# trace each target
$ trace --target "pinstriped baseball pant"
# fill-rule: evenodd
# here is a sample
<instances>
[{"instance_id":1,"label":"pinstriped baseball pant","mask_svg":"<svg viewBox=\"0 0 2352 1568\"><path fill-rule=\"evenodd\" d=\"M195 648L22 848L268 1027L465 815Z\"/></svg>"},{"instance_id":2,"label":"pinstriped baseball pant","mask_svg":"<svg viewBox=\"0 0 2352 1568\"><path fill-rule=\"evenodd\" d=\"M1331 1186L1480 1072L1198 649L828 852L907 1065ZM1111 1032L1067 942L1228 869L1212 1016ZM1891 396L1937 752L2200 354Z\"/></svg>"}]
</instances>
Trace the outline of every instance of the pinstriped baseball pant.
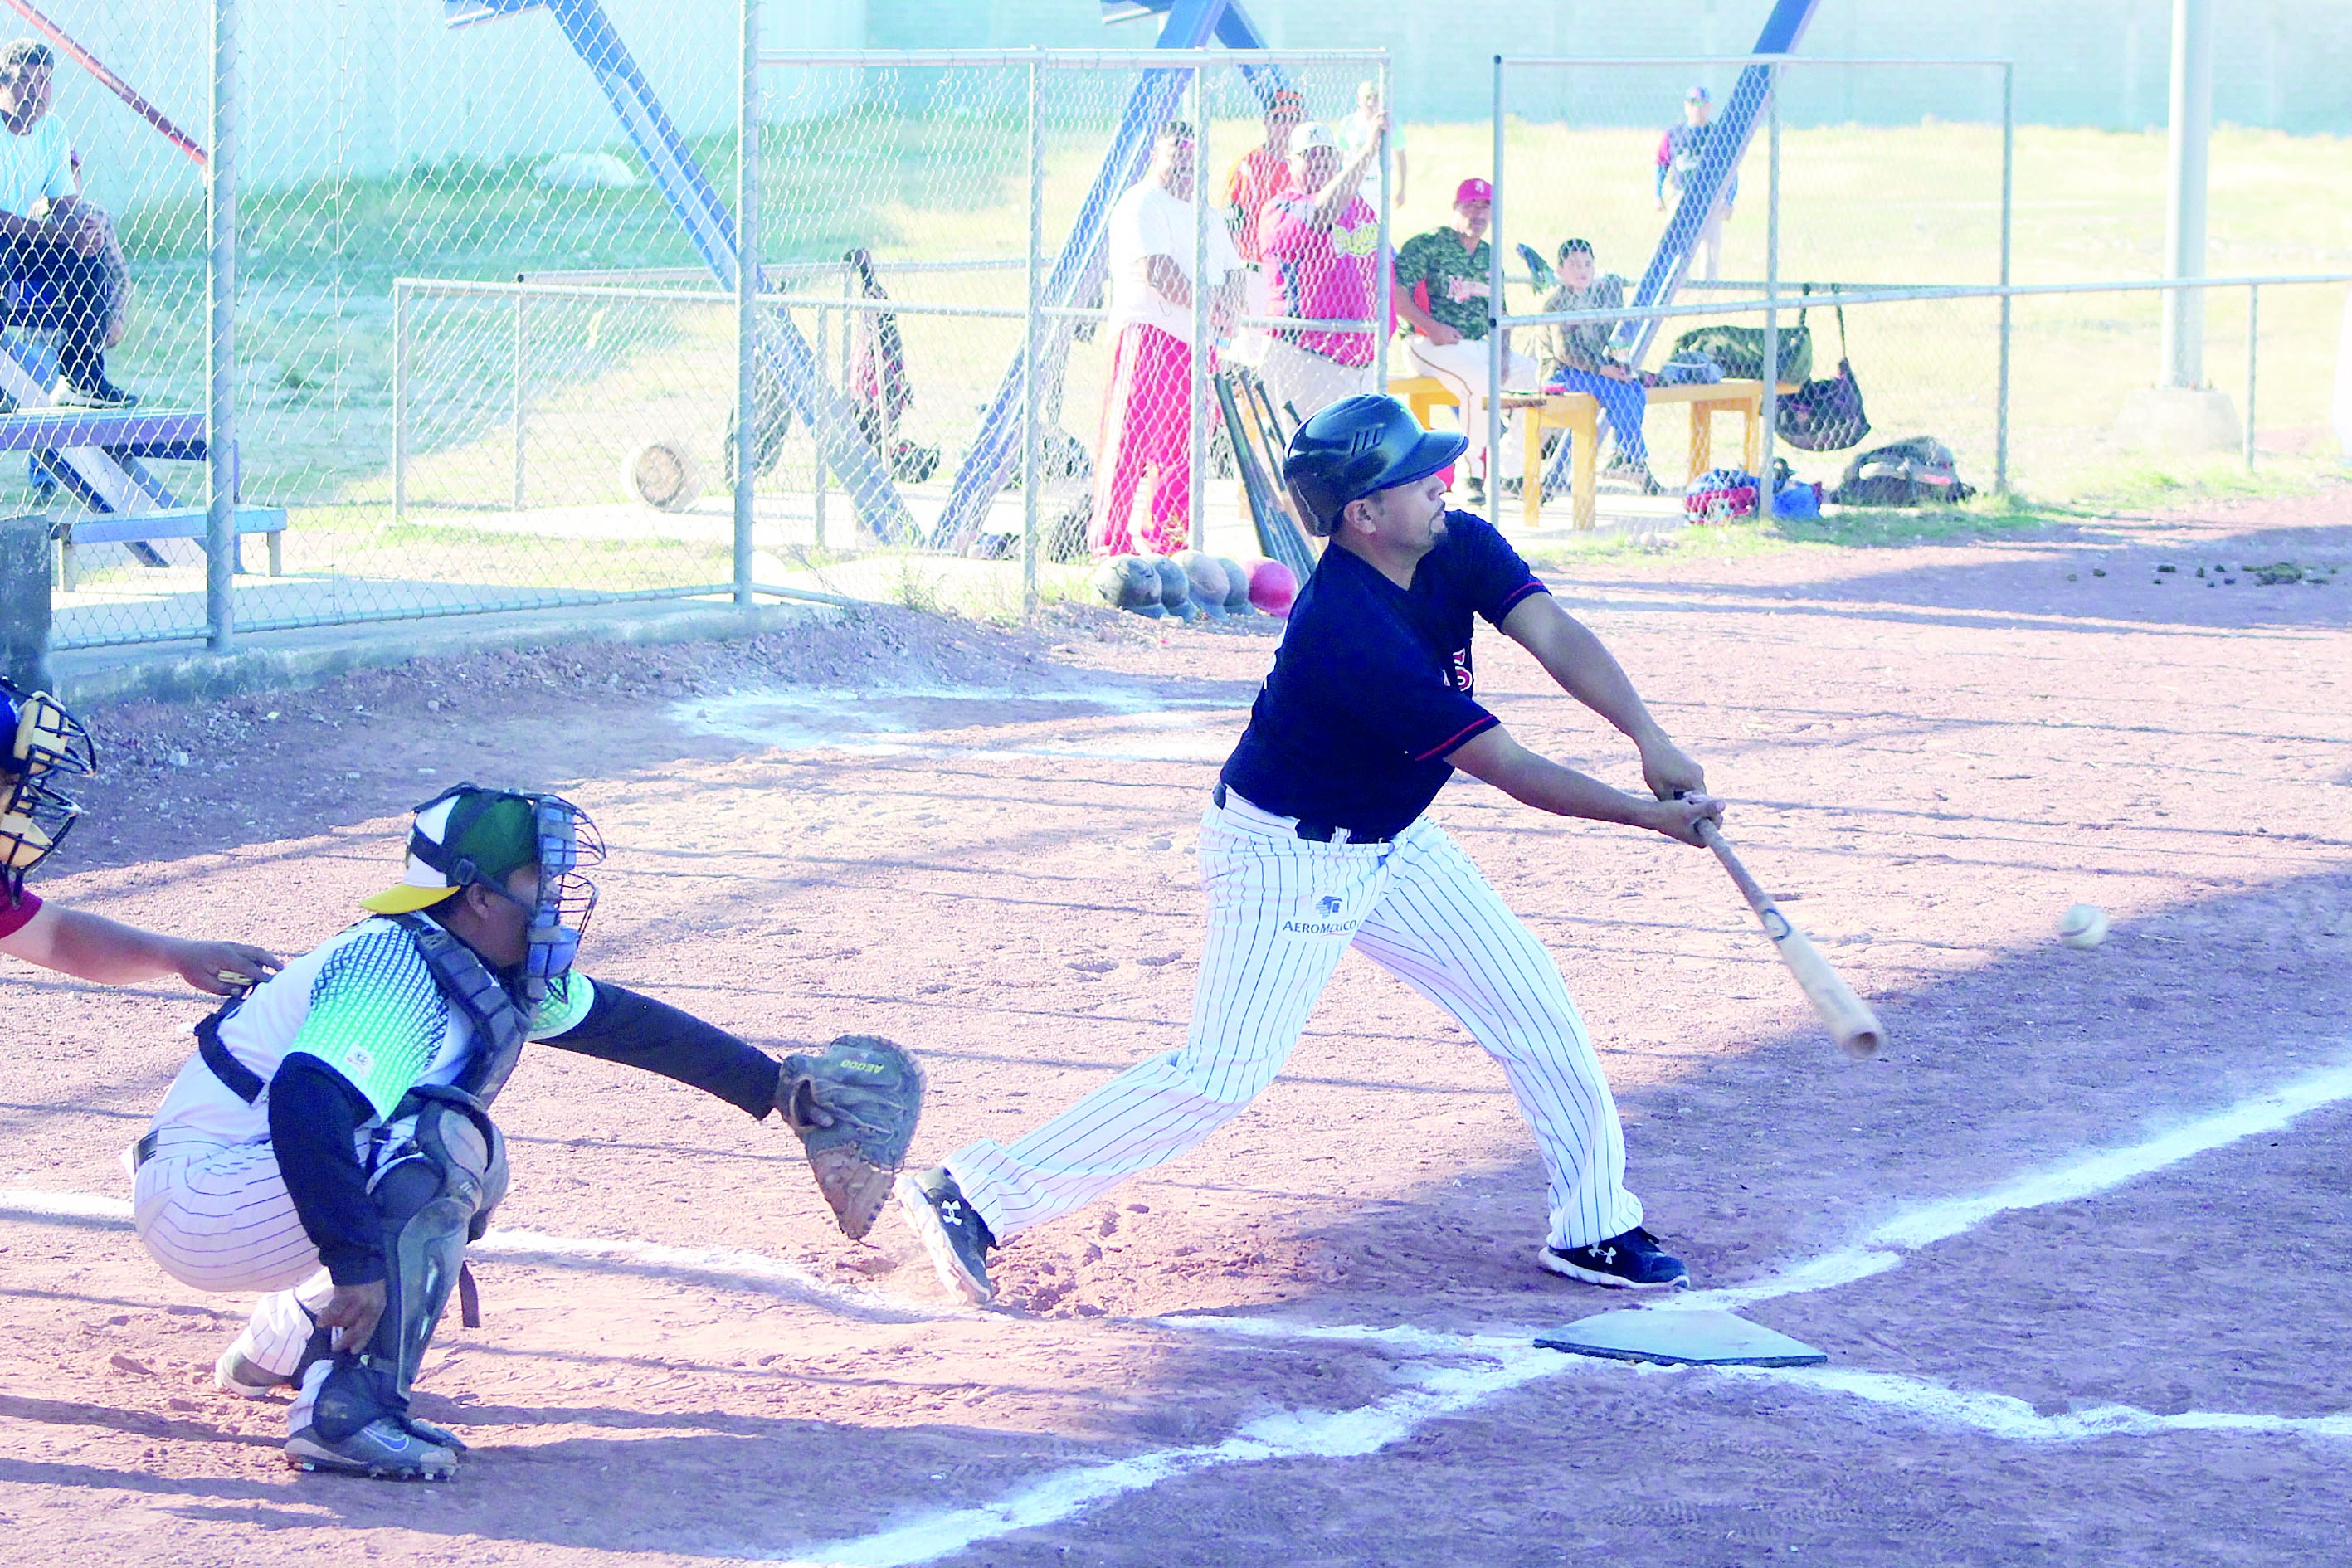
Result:
<instances>
[{"instance_id":1,"label":"pinstriped baseball pant","mask_svg":"<svg viewBox=\"0 0 2352 1568\"><path fill-rule=\"evenodd\" d=\"M152 1257L175 1279L205 1290L266 1291L247 1330L247 1358L280 1375L292 1373L312 1330L310 1313L324 1303L332 1288L286 1189L272 1145L267 1141L225 1145L206 1141L169 1142L134 1173L133 1225Z\"/></svg>"},{"instance_id":2,"label":"pinstriped baseball pant","mask_svg":"<svg viewBox=\"0 0 2352 1568\"><path fill-rule=\"evenodd\" d=\"M1231 793L1203 818L1200 853L1208 903L1208 933L1186 1046L1148 1058L1016 1142L974 1142L946 1162L959 1187L999 1239L1085 1205L1129 1176L1178 1156L1243 1110L1278 1073L1341 957L1352 946L1445 1009L1499 1062L1534 1135L1549 1177L1549 1243L1561 1248L1590 1244L1638 1226L1643 1208L1623 1185L1624 1143L1613 1098L1555 962L1444 832L1419 819L1391 845L1325 844L1297 838L1290 820L1264 813Z\"/></svg>"}]
</instances>

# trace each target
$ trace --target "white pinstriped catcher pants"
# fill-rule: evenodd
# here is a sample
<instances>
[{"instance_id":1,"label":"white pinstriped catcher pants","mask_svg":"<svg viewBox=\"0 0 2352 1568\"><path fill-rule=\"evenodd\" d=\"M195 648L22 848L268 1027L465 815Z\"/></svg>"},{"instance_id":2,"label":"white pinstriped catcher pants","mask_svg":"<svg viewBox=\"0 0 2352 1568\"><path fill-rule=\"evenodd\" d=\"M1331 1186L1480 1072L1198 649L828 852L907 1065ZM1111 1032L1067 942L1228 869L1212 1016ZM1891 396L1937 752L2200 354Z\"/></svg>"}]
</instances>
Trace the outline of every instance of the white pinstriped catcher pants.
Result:
<instances>
[{"instance_id":1,"label":"white pinstriped catcher pants","mask_svg":"<svg viewBox=\"0 0 2352 1568\"><path fill-rule=\"evenodd\" d=\"M247 1359L282 1376L293 1373L312 1330L311 1316L332 1288L286 1189L272 1145L267 1140L227 1145L199 1139L173 1141L168 1133L159 1151L134 1172L133 1225L142 1242L164 1271L183 1283L212 1291L266 1291L245 1334Z\"/></svg>"},{"instance_id":2,"label":"white pinstriped catcher pants","mask_svg":"<svg viewBox=\"0 0 2352 1568\"><path fill-rule=\"evenodd\" d=\"M1342 955L1352 946L1445 1009L1500 1063L1538 1144L1549 1178L1549 1244L1562 1248L1591 1244L1640 1225L1643 1208L1623 1185L1624 1147L1617 1111L1597 1058L1553 959L1441 828L1418 819L1391 845L1325 844L1297 838L1291 820L1264 813L1230 792L1203 816L1200 852L1209 911L1204 952L1187 1045L1146 1059L1012 1145L982 1140L956 1152L946 1165L998 1240L1085 1205L1129 1175L1175 1158L1240 1111L1276 1077Z\"/></svg>"}]
</instances>

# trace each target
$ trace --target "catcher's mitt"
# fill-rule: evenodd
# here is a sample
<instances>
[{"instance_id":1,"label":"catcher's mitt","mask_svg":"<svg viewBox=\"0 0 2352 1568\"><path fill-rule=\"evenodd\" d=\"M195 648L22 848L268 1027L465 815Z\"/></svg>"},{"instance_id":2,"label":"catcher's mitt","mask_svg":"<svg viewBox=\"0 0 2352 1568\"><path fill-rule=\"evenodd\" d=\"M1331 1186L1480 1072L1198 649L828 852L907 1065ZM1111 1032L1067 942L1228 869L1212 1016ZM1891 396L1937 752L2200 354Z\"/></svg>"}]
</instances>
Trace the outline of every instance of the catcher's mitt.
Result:
<instances>
[{"instance_id":1,"label":"catcher's mitt","mask_svg":"<svg viewBox=\"0 0 2352 1568\"><path fill-rule=\"evenodd\" d=\"M782 1058L776 1094L776 1106L804 1145L817 1185L835 1212L840 1229L852 1239L863 1239L890 1193L896 1173L901 1168L920 1113L924 1075L913 1055L887 1039L866 1036L844 1036L815 1050Z\"/></svg>"}]
</instances>

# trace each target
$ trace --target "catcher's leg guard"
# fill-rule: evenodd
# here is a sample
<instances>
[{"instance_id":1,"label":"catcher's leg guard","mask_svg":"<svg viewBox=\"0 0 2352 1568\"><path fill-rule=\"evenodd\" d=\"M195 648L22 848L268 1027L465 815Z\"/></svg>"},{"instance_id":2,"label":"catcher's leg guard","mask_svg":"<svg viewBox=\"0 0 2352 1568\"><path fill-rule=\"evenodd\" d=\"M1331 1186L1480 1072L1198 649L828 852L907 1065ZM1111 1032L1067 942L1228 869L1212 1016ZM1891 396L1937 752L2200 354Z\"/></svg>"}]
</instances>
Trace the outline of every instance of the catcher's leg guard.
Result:
<instances>
[{"instance_id":1,"label":"catcher's leg guard","mask_svg":"<svg viewBox=\"0 0 2352 1568\"><path fill-rule=\"evenodd\" d=\"M368 1344L356 1355L338 1354L320 1382L304 1384L310 1408L298 1405L287 1452L299 1465L400 1479L437 1479L448 1474L462 1446L446 1431L410 1416L406 1405L417 1370L457 1279L467 1241L479 1233L507 1184L502 1140L477 1101L455 1089L423 1088L411 1092L415 1113L392 1124L369 1185L383 1226L386 1305Z\"/></svg>"}]
</instances>

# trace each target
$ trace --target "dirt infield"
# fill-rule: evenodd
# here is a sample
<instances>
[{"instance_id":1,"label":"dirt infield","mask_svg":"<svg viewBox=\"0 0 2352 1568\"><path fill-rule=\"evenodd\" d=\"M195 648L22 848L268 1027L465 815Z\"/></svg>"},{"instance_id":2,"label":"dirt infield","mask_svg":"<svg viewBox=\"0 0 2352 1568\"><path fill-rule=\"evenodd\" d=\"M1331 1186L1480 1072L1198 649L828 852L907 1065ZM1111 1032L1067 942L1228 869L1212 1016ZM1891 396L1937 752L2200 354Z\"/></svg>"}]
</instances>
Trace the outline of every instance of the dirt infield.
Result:
<instances>
[{"instance_id":1,"label":"dirt infield","mask_svg":"<svg viewBox=\"0 0 2352 1568\"><path fill-rule=\"evenodd\" d=\"M285 1471L280 1408L216 1394L209 1365L249 1304L172 1285L130 1236L118 1161L188 1050L186 993L95 990L12 963L0 970L0 1514L7 1562L560 1563L756 1559L882 1564L1538 1563L1596 1555L1674 1564L2296 1563L2336 1557L2352 1452L2352 1364L2340 1271L2351 1237L2352 582L2203 584L2196 567L2352 559L2352 491L1970 545L1593 557L1554 586L1610 642L1731 806L1733 841L1889 1026L1887 1054L1855 1064L1830 1047L1710 857L1624 830L1550 821L1461 780L1435 810L1559 958L1612 1073L1650 1224L1690 1260L1705 1296L1826 1350L1821 1370L1652 1370L1533 1350L1535 1331L1627 1302L1535 1271L1542 1184L1498 1070L1420 998L1351 957L1277 1087L1198 1152L1000 1254L1003 1311L952 1310L894 1215L861 1248L835 1236L786 1135L681 1088L549 1050L529 1058L499 1107L514 1140L515 1189L478 1260L488 1326L444 1330L420 1405L476 1446L455 1485L405 1489ZM560 786L595 815L614 849L583 964L769 1043L878 1031L924 1052L935 1089L918 1157L1023 1129L1183 1031L1198 952L1197 817L1275 643L1273 624L1171 629L1069 609L1035 633L1006 634L885 611L721 647L595 648L410 667L298 695L92 714L111 766L45 892L130 921L307 949L391 874L405 809L457 778ZM1630 755L1509 644L1486 640L1480 691L1524 740L1630 784ZM2114 917L2105 946L2061 948L2053 922L2080 900Z\"/></svg>"}]
</instances>

